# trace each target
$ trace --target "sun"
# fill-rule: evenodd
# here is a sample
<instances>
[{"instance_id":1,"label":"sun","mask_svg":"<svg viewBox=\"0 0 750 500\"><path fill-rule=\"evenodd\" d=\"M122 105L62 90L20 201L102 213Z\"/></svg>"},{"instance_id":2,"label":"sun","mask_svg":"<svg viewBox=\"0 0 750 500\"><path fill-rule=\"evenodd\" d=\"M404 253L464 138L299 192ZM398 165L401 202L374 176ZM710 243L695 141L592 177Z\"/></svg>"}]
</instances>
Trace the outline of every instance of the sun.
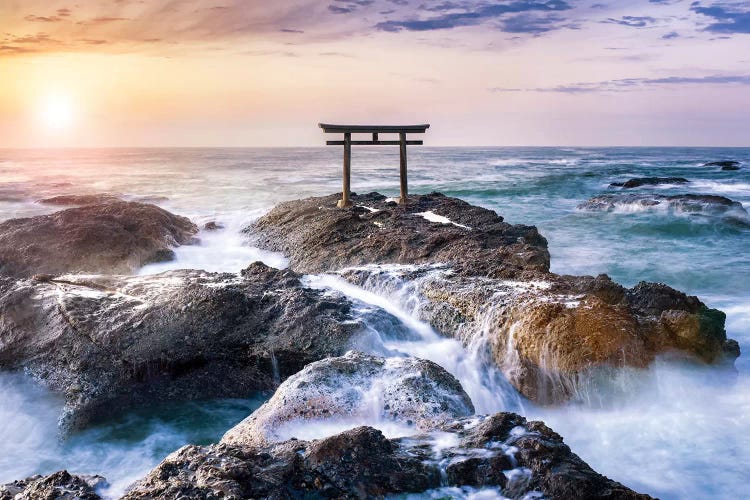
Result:
<instances>
[{"instance_id":1,"label":"sun","mask_svg":"<svg viewBox=\"0 0 750 500\"><path fill-rule=\"evenodd\" d=\"M63 94L51 94L44 97L39 103L37 112L41 123L49 130L58 131L63 131L68 130L73 126L75 119L75 107L72 99L69 95Z\"/></svg>"}]
</instances>

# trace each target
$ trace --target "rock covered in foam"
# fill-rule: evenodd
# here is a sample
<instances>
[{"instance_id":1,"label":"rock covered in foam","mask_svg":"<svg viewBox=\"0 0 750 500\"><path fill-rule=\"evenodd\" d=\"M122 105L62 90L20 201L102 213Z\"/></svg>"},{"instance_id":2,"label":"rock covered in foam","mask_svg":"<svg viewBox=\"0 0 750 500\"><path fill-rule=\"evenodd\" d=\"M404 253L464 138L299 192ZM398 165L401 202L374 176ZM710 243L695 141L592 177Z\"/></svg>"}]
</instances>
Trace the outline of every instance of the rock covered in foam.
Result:
<instances>
[{"instance_id":1,"label":"rock covered in foam","mask_svg":"<svg viewBox=\"0 0 750 500\"><path fill-rule=\"evenodd\" d=\"M432 263L450 263L455 270L467 274L511 275L523 270L549 270L549 254L546 241L533 226L513 225L507 223L493 211L471 205L461 200L437 193L410 196L408 205L397 205L378 193L352 196L353 208L336 209L337 195L303 199L280 204L245 230L257 245L268 250L283 252L290 259L292 268L300 272L327 272L350 266L380 263L417 264Z\"/></svg>"},{"instance_id":2,"label":"rock covered in foam","mask_svg":"<svg viewBox=\"0 0 750 500\"><path fill-rule=\"evenodd\" d=\"M699 362L730 366L739 353L737 341L727 339L724 327L725 315L720 311L706 307L698 298L688 296L663 284L642 283L630 289L620 286L604 275L593 277L562 276L548 273L523 281L461 276L427 267L384 271L374 266L348 270L341 273L348 281L372 290L397 290L407 281L422 302L416 313L443 333L488 350L492 358L508 379L524 396L543 404L557 403L572 398L599 378L611 378L612 370L627 367L643 368L651 364L659 354L676 354Z\"/></svg>"},{"instance_id":3,"label":"rock covered in foam","mask_svg":"<svg viewBox=\"0 0 750 500\"><path fill-rule=\"evenodd\" d=\"M64 429L77 429L131 407L160 401L226 397L246 397L254 391L274 388L280 380L300 370L307 363L346 352L351 337L362 327L351 318L349 301L323 295L318 291L303 287L295 273L277 270L255 262L239 275L187 270L172 271L150 276L90 276L74 275L21 280L0 277L0 370L24 370L49 388L64 395L66 400L62 421Z\"/></svg>"},{"instance_id":4,"label":"rock covered in foam","mask_svg":"<svg viewBox=\"0 0 750 500\"><path fill-rule=\"evenodd\" d=\"M108 199L103 202L100 198L99 202L35 217L8 220L0 224L0 274L21 277L26 277L36 274L95 273L130 273L148 263L174 259L173 247L192 243L199 228L187 218L173 214L154 205Z\"/></svg>"},{"instance_id":5,"label":"rock covered in foam","mask_svg":"<svg viewBox=\"0 0 750 500\"><path fill-rule=\"evenodd\" d=\"M303 426L316 425L309 420L323 421L358 422L395 421L423 430L434 428L447 420L473 414L474 410L471 400L456 379L442 367L430 361L410 357L388 358L367 355L356 351L350 351L344 356L325 359L306 366L303 370L287 379L277 390L273 397L246 419L228 432L222 439L223 443L260 445L287 439Z\"/></svg>"},{"instance_id":6,"label":"rock covered in foam","mask_svg":"<svg viewBox=\"0 0 750 500\"><path fill-rule=\"evenodd\" d=\"M651 210L661 209L691 215L721 216L732 217L750 222L747 212L741 203L722 196L695 194L665 195L653 194L629 194L611 194L596 196L578 205L578 209L588 211L601 211L605 212Z\"/></svg>"},{"instance_id":7,"label":"rock covered in foam","mask_svg":"<svg viewBox=\"0 0 750 500\"><path fill-rule=\"evenodd\" d=\"M561 437L541 422L529 422L519 415L507 412L489 416L457 419L443 424L437 431L389 440L379 431L370 427L358 427L323 439L311 441L293 440L261 446L225 443L203 447L187 445L169 456L126 494L125 499L284 498L370 498L411 493L430 493L445 486L493 488L498 496L521 498L528 494L542 495L546 498L650 499L595 472L566 446Z\"/></svg>"},{"instance_id":8,"label":"rock covered in foam","mask_svg":"<svg viewBox=\"0 0 750 500\"><path fill-rule=\"evenodd\" d=\"M59 500L101 500L100 496L96 493L96 489L107 484L102 476L74 476L66 471L60 471L46 476L39 475L16 481L0 486L0 500L38 500L42 499Z\"/></svg>"}]
</instances>

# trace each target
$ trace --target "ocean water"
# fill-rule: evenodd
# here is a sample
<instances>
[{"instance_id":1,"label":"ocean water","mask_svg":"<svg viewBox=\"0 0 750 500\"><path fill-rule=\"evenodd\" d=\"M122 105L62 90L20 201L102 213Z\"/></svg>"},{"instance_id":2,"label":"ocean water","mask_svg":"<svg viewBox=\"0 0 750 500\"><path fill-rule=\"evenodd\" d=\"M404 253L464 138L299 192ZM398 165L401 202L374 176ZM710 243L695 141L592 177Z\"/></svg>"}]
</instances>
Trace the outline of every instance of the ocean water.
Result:
<instances>
[{"instance_id":1,"label":"ocean water","mask_svg":"<svg viewBox=\"0 0 750 500\"><path fill-rule=\"evenodd\" d=\"M689 184L642 187L626 192L652 195L699 194L727 196L750 210L750 148L409 148L409 189L416 193L439 191L497 211L509 222L536 225L549 241L553 272L572 274L607 274L628 287L642 280L665 282L727 312L727 332L750 355L750 222L742 212L729 218L706 207L688 210L618 204L612 212L590 212L576 207L592 196L624 192L608 184L642 176L686 177ZM538 408L518 396L484 358L480 345L464 347L439 335L413 317L413 300L408 282L398 292L352 287L331 276L310 276L309 284L351 297L365 311L375 308L393 316L414 335L407 341L391 335L384 323L371 324L372 340L366 347L373 352L410 354L432 359L456 374L480 411L513 410L549 423L591 467L637 490L664 498L750 498L750 356L738 358L736 378L709 368L661 360L647 371L623 372L617 382L625 389L606 401L592 400L555 408ZM335 192L340 189L341 150L333 148L257 149L0 150L0 220L35 215L56 210L35 201L58 194L115 193L129 199L149 201L191 218L198 224L217 220L225 229L200 233L201 245L177 249L177 261L143 268L143 274L181 267L237 272L255 259L282 268L286 258L247 246L238 230L280 201ZM174 449L187 442L212 442L261 403L262 395L246 401L216 401L129 413L58 445L54 425L61 402L18 374L0 374L0 482L64 468L72 472L105 474L115 494ZM391 197L398 191L398 152L389 148L354 148L352 186L356 192L378 191ZM720 159L744 162L740 171L722 171L702 164Z\"/></svg>"}]
</instances>

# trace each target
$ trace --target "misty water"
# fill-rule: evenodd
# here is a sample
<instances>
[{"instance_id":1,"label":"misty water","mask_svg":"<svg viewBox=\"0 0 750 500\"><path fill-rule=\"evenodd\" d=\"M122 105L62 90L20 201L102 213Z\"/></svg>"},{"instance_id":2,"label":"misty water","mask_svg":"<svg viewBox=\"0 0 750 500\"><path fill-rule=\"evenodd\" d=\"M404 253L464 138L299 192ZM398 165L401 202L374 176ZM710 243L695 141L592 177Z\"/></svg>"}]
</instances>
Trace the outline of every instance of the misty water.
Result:
<instances>
[{"instance_id":1,"label":"misty water","mask_svg":"<svg viewBox=\"0 0 750 500\"><path fill-rule=\"evenodd\" d=\"M595 195L620 192L609 183L643 176L686 177L691 183L637 188L627 192L659 194L699 193L726 196L750 208L750 149L646 148L410 148L410 189L419 193L439 191L497 211L509 222L536 225L548 240L554 273L607 275L629 287L642 280L664 282L727 312L727 335L738 340L743 352L750 352L750 222L705 211L622 206L608 213L577 210L576 205ZM354 287L336 276L307 276L308 285L350 297L368 324L367 341L358 347L378 354L418 356L434 360L458 377L480 413L507 410L547 422L592 468L637 490L664 498L737 498L750 496L747 471L750 453L750 355L737 359L737 377L709 367L662 359L647 370L621 370L611 383L619 388L608 397L592 397L555 408L539 408L519 396L487 359L480 334L469 347L444 337L414 317L419 301L408 282L386 287ZM54 209L34 201L57 194L114 193L129 199L152 202L201 223L217 220L225 229L200 233L201 245L178 248L175 262L144 267L143 274L181 267L236 272L257 259L279 268L288 264L284 257L247 246L239 230L280 201L332 193L340 189L340 149L174 149L35 151L0 150L0 220L50 212ZM263 402L265 394L246 399L190 403L130 412L59 443L55 424L62 402L19 374L0 374L0 483L65 468L75 473L97 473L109 478L113 496L184 443L211 443ZM354 150L352 181L354 191L397 195L398 155L396 150L363 148ZM702 164L718 160L744 161L744 169L730 172ZM341 425L321 426L300 437L319 437L341 429ZM361 422L383 427L387 433L399 433L373 415ZM449 496L483 495L488 492L444 491ZM374 311L386 314L394 321L376 321ZM386 269L398 280L398 266Z\"/></svg>"}]
</instances>

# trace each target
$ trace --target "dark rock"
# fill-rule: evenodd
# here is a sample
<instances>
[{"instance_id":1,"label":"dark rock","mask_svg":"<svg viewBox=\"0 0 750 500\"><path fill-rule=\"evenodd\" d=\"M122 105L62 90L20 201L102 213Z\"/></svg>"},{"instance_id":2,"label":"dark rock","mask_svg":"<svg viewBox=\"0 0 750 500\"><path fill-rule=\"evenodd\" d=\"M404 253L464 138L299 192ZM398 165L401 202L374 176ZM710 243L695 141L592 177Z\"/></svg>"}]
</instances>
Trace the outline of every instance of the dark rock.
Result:
<instances>
[{"instance_id":1,"label":"dark rock","mask_svg":"<svg viewBox=\"0 0 750 500\"><path fill-rule=\"evenodd\" d=\"M384 358L353 351L341 357L329 358L307 365L303 370L287 379L277 390L272 398L224 436L222 442L233 444L262 445L285 439L281 434L283 425L291 423L304 426L307 420L323 418L340 418L360 422L370 417L412 423L420 430L433 429L443 422L475 413L472 402L459 383L451 374L433 362L412 357Z\"/></svg>"},{"instance_id":2,"label":"dark rock","mask_svg":"<svg viewBox=\"0 0 750 500\"><path fill-rule=\"evenodd\" d=\"M721 167L722 170L740 170L740 162L734 161L728 160L730 161L718 161L705 163L704 166L714 166Z\"/></svg>"},{"instance_id":3,"label":"dark rock","mask_svg":"<svg viewBox=\"0 0 750 500\"><path fill-rule=\"evenodd\" d=\"M255 262L239 275L183 270L148 276L45 276L24 280L0 277L0 370L24 370L49 388L65 395L66 405L61 421L64 430L80 429L90 423L111 416L127 408L161 401L227 397L245 397L255 391L269 389L310 362L347 352L350 338L361 326L352 320L348 300L326 297L320 292L302 287L295 272L277 270Z\"/></svg>"},{"instance_id":4,"label":"dark rock","mask_svg":"<svg viewBox=\"0 0 750 500\"><path fill-rule=\"evenodd\" d=\"M214 221L209 221L203 225L203 229L209 231L214 231L219 230L224 228L225 227L221 224Z\"/></svg>"},{"instance_id":5,"label":"dark rock","mask_svg":"<svg viewBox=\"0 0 750 500\"><path fill-rule=\"evenodd\" d=\"M43 204L65 206L75 207L76 206L84 206L101 204L105 203L123 201L120 197L110 194L91 194L87 195L61 195L38 200L38 203Z\"/></svg>"},{"instance_id":6,"label":"dark rock","mask_svg":"<svg viewBox=\"0 0 750 500\"><path fill-rule=\"evenodd\" d=\"M610 186L614 187L633 188L649 185L672 184L685 184L689 182L688 179L677 177L645 177L643 178L634 178L624 182L611 183Z\"/></svg>"},{"instance_id":7,"label":"dark rock","mask_svg":"<svg viewBox=\"0 0 750 500\"><path fill-rule=\"evenodd\" d=\"M665 208L669 210L691 215L714 216L730 218L734 221L750 224L750 216L741 203L722 196L693 194L670 195L670 196L655 194L612 194L596 196L578 205L578 209L589 211L597 211L610 212L620 209L626 209L639 208L647 210L655 208Z\"/></svg>"},{"instance_id":8,"label":"dark rock","mask_svg":"<svg viewBox=\"0 0 750 500\"><path fill-rule=\"evenodd\" d=\"M471 205L463 201L436 193L410 196L409 203L405 206L388 203L385 197L377 193L352 196L353 208L336 209L337 195L281 203L245 230L257 245L265 249L282 252L291 259L291 267L299 272L324 272L364 264L391 263L409 264L450 263L455 271L469 275L510 276L524 270L549 270L549 254L546 241L533 226L513 225L507 223L493 211ZM431 222L419 214L429 212L452 221L447 223Z\"/></svg>"},{"instance_id":9,"label":"dark rock","mask_svg":"<svg viewBox=\"0 0 750 500\"><path fill-rule=\"evenodd\" d=\"M106 481L100 476L74 476L65 471L60 471L46 476L35 476L0 486L0 500L101 500L95 489L105 485Z\"/></svg>"},{"instance_id":10,"label":"dark rock","mask_svg":"<svg viewBox=\"0 0 750 500\"><path fill-rule=\"evenodd\" d=\"M440 430L453 436L455 444L439 449L434 449L431 434L424 434L396 439L386 439L380 431L367 427L359 427L325 439L310 442L295 440L260 447L240 445L221 444L204 447L187 446L172 454L126 494L126 500L144 499L267 498L369 498L408 493L419 493L446 486L483 486L499 488L505 496L519 498L531 491L542 492L546 498L647 499L648 495L641 495L595 472L565 445L561 437L540 422L529 422L516 414L501 413L490 416L465 418L445 423Z\"/></svg>"},{"instance_id":11,"label":"dark rock","mask_svg":"<svg viewBox=\"0 0 750 500\"><path fill-rule=\"evenodd\" d=\"M36 274L93 273L130 273L147 263L162 260L170 256L171 249L176 246L193 242L197 227L185 217L175 215L153 205L112 200L108 202L68 209L51 214L19 219L13 219L0 223L0 274L21 277L27 277Z\"/></svg>"}]
</instances>

